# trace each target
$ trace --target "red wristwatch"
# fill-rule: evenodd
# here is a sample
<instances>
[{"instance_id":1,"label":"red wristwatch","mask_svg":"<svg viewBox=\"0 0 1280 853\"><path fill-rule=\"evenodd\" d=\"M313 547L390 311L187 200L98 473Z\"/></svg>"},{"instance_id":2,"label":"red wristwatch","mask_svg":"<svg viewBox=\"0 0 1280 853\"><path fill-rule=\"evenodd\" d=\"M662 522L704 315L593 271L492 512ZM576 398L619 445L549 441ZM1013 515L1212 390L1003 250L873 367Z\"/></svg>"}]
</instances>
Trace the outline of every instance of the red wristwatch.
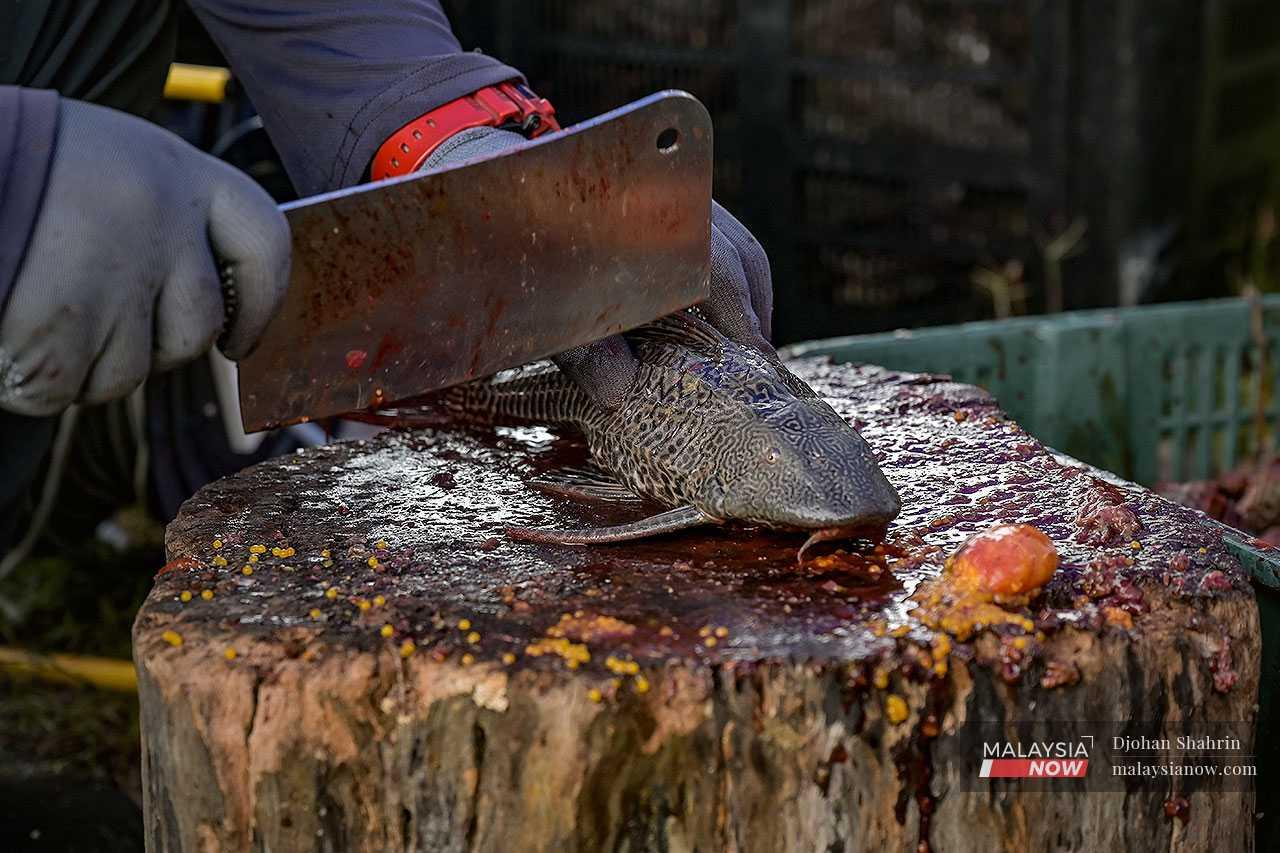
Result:
<instances>
[{"instance_id":1,"label":"red wristwatch","mask_svg":"<svg viewBox=\"0 0 1280 853\"><path fill-rule=\"evenodd\" d=\"M554 118L555 111L550 102L539 97L519 82L512 81L484 88L435 109L405 125L390 136L374 155L370 168L371 179L376 180L408 174L418 170L439 145L459 131L484 126L520 131L530 139L561 128Z\"/></svg>"}]
</instances>

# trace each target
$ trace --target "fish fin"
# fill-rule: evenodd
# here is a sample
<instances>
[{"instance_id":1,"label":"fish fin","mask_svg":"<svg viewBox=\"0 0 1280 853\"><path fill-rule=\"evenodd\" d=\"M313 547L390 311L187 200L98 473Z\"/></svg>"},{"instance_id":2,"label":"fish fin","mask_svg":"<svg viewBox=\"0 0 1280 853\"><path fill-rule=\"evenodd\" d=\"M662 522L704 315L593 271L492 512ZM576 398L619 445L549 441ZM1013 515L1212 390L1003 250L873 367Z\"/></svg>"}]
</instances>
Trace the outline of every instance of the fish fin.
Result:
<instances>
[{"instance_id":1,"label":"fish fin","mask_svg":"<svg viewBox=\"0 0 1280 853\"><path fill-rule=\"evenodd\" d=\"M796 397L803 399L807 398L811 399L819 397L818 393L804 381L791 372L785 364L780 361L771 362L772 368L784 386Z\"/></svg>"},{"instance_id":2,"label":"fish fin","mask_svg":"<svg viewBox=\"0 0 1280 853\"><path fill-rule=\"evenodd\" d=\"M667 316L626 333L627 339L637 345L652 344L671 344L706 355L722 357L734 344L725 337L698 312L696 307ZM775 353L767 353L744 347L741 357L746 358L754 368L770 372L794 395L801 398L812 398L818 396L814 390L792 373ZM678 353L651 353L649 358L656 363L675 365L680 364L680 358Z\"/></svg>"},{"instance_id":3,"label":"fish fin","mask_svg":"<svg viewBox=\"0 0 1280 853\"><path fill-rule=\"evenodd\" d=\"M597 466L585 466L580 468L562 468L539 475L529 480L529 485L540 490L582 500L595 501L630 502L637 503L642 500L637 494Z\"/></svg>"},{"instance_id":4,"label":"fish fin","mask_svg":"<svg viewBox=\"0 0 1280 853\"><path fill-rule=\"evenodd\" d=\"M727 340L721 333L699 316L689 311L682 311L659 319L625 333L626 338L637 343L672 343L689 349L714 353L722 352L726 344Z\"/></svg>"},{"instance_id":5,"label":"fish fin","mask_svg":"<svg viewBox=\"0 0 1280 853\"><path fill-rule=\"evenodd\" d=\"M691 506L682 506L637 521L610 527L559 530L512 527L507 528L507 536L518 541L552 544L587 545L623 542L677 531L720 521Z\"/></svg>"}]
</instances>

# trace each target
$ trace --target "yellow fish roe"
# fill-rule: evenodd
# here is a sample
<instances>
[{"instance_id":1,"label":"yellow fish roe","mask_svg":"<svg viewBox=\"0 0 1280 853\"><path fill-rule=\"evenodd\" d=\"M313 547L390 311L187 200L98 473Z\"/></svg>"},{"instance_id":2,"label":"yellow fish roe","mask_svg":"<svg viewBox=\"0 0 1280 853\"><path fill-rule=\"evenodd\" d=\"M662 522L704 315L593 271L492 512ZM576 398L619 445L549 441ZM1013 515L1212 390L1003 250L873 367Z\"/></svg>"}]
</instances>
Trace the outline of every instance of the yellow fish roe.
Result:
<instances>
[{"instance_id":1,"label":"yellow fish roe","mask_svg":"<svg viewBox=\"0 0 1280 853\"><path fill-rule=\"evenodd\" d=\"M377 558L373 556L370 556L367 561L367 563L370 567L375 569L379 566L379 562Z\"/></svg>"},{"instance_id":2,"label":"yellow fish roe","mask_svg":"<svg viewBox=\"0 0 1280 853\"><path fill-rule=\"evenodd\" d=\"M477 632L473 631L467 635L466 639L468 643L475 644L479 642L482 636Z\"/></svg>"},{"instance_id":3,"label":"yellow fish roe","mask_svg":"<svg viewBox=\"0 0 1280 853\"><path fill-rule=\"evenodd\" d=\"M323 549L321 552L321 557L327 560L331 557L331 553L329 549Z\"/></svg>"},{"instance_id":4,"label":"yellow fish roe","mask_svg":"<svg viewBox=\"0 0 1280 853\"><path fill-rule=\"evenodd\" d=\"M373 602L374 606L383 606L386 602L385 597L381 595L374 596Z\"/></svg>"},{"instance_id":5,"label":"yellow fish roe","mask_svg":"<svg viewBox=\"0 0 1280 853\"><path fill-rule=\"evenodd\" d=\"M237 651L232 647L227 647L224 652L224 657L229 661L234 660L237 656Z\"/></svg>"},{"instance_id":6,"label":"yellow fish roe","mask_svg":"<svg viewBox=\"0 0 1280 853\"><path fill-rule=\"evenodd\" d=\"M331 587L325 591L325 597L331 600L337 599L338 591L336 587Z\"/></svg>"},{"instance_id":7,"label":"yellow fish roe","mask_svg":"<svg viewBox=\"0 0 1280 853\"><path fill-rule=\"evenodd\" d=\"M326 559L322 561L322 566L326 568L332 568L334 564L334 561L330 559Z\"/></svg>"},{"instance_id":8,"label":"yellow fish roe","mask_svg":"<svg viewBox=\"0 0 1280 853\"><path fill-rule=\"evenodd\" d=\"M1134 550L1140 550L1142 546L1140 542L1136 540L1130 542L1130 547Z\"/></svg>"},{"instance_id":9,"label":"yellow fish roe","mask_svg":"<svg viewBox=\"0 0 1280 853\"><path fill-rule=\"evenodd\" d=\"M885 708L887 719L893 724L898 724L902 722L907 718L909 711L907 704L904 699L897 695L889 695L885 702Z\"/></svg>"},{"instance_id":10,"label":"yellow fish roe","mask_svg":"<svg viewBox=\"0 0 1280 853\"><path fill-rule=\"evenodd\" d=\"M567 659L566 664L567 668L571 670L575 670L579 668L580 662L576 659Z\"/></svg>"},{"instance_id":11,"label":"yellow fish roe","mask_svg":"<svg viewBox=\"0 0 1280 853\"><path fill-rule=\"evenodd\" d=\"M555 654L568 661L576 661L580 663L586 663L590 661L590 652L585 644L576 643L564 638L545 638L527 646L525 653L536 658L546 654Z\"/></svg>"},{"instance_id":12,"label":"yellow fish roe","mask_svg":"<svg viewBox=\"0 0 1280 853\"><path fill-rule=\"evenodd\" d=\"M711 631L710 626L705 625L698 629L698 635L701 637L706 637L710 635Z\"/></svg>"},{"instance_id":13,"label":"yellow fish roe","mask_svg":"<svg viewBox=\"0 0 1280 853\"><path fill-rule=\"evenodd\" d=\"M462 654L461 661L462 665L469 666L474 663L475 659L473 655L469 653Z\"/></svg>"},{"instance_id":14,"label":"yellow fish roe","mask_svg":"<svg viewBox=\"0 0 1280 853\"><path fill-rule=\"evenodd\" d=\"M394 629L392 625L388 624L384 624L384 626L380 629L380 633L382 637L387 638L391 637L394 633Z\"/></svg>"},{"instance_id":15,"label":"yellow fish roe","mask_svg":"<svg viewBox=\"0 0 1280 853\"><path fill-rule=\"evenodd\" d=\"M247 564L242 567L241 572L244 576L251 576L254 572L254 568L250 565Z\"/></svg>"},{"instance_id":16,"label":"yellow fish roe","mask_svg":"<svg viewBox=\"0 0 1280 853\"><path fill-rule=\"evenodd\" d=\"M219 537L218 539L214 539L212 543L212 547L216 550L222 548L224 543Z\"/></svg>"},{"instance_id":17,"label":"yellow fish roe","mask_svg":"<svg viewBox=\"0 0 1280 853\"><path fill-rule=\"evenodd\" d=\"M595 703L600 703L604 697L598 688L591 688L588 692L588 696L589 700Z\"/></svg>"},{"instance_id":18,"label":"yellow fish roe","mask_svg":"<svg viewBox=\"0 0 1280 853\"><path fill-rule=\"evenodd\" d=\"M638 663L632 660L624 660L611 655L606 658L605 663L606 667L611 671L617 674L624 675L636 675L639 671Z\"/></svg>"},{"instance_id":19,"label":"yellow fish roe","mask_svg":"<svg viewBox=\"0 0 1280 853\"><path fill-rule=\"evenodd\" d=\"M877 668L873 675L873 684L878 689L885 689L889 683L889 675L887 671L881 668Z\"/></svg>"},{"instance_id":20,"label":"yellow fish roe","mask_svg":"<svg viewBox=\"0 0 1280 853\"><path fill-rule=\"evenodd\" d=\"M183 590L180 594L180 600L185 603L191 601L193 597L192 593L188 590Z\"/></svg>"},{"instance_id":21,"label":"yellow fish roe","mask_svg":"<svg viewBox=\"0 0 1280 853\"><path fill-rule=\"evenodd\" d=\"M214 592L210 589L206 589L201 591L201 598L205 600L211 600L214 596Z\"/></svg>"},{"instance_id":22,"label":"yellow fish roe","mask_svg":"<svg viewBox=\"0 0 1280 853\"><path fill-rule=\"evenodd\" d=\"M167 630L162 633L162 639L172 646L177 647L183 645L183 639L180 634L172 630Z\"/></svg>"},{"instance_id":23,"label":"yellow fish roe","mask_svg":"<svg viewBox=\"0 0 1280 853\"><path fill-rule=\"evenodd\" d=\"M713 636L707 636L704 641L705 646L710 647L714 647L717 643L717 638Z\"/></svg>"},{"instance_id":24,"label":"yellow fish roe","mask_svg":"<svg viewBox=\"0 0 1280 853\"><path fill-rule=\"evenodd\" d=\"M375 543L374 547L378 549L384 550L388 548L388 545L386 541L382 539L380 539Z\"/></svg>"},{"instance_id":25,"label":"yellow fish roe","mask_svg":"<svg viewBox=\"0 0 1280 853\"><path fill-rule=\"evenodd\" d=\"M637 693L647 693L650 688L650 682L643 676L638 676L634 681L634 688Z\"/></svg>"},{"instance_id":26,"label":"yellow fish roe","mask_svg":"<svg viewBox=\"0 0 1280 853\"><path fill-rule=\"evenodd\" d=\"M459 630L466 631L470 629L472 624L469 619L464 618L457 621L457 627Z\"/></svg>"},{"instance_id":27,"label":"yellow fish roe","mask_svg":"<svg viewBox=\"0 0 1280 853\"><path fill-rule=\"evenodd\" d=\"M369 601L361 599L357 603L359 610L363 612L367 612L372 607Z\"/></svg>"},{"instance_id":28,"label":"yellow fish roe","mask_svg":"<svg viewBox=\"0 0 1280 853\"><path fill-rule=\"evenodd\" d=\"M322 617L322 612L318 608L314 608L310 610L309 614L311 618L317 620Z\"/></svg>"},{"instance_id":29,"label":"yellow fish roe","mask_svg":"<svg viewBox=\"0 0 1280 853\"><path fill-rule=\"evenodd\" d=\"M265 553L267 549L264 545L258 544L250 545L249 552L256 555Z\"/></svg>"},{"instance_id":30,"label":"yellow fish roe","mask_svg":"<svg viewBox=\"0 0 1280 853\"><path fill-rule=\"evenodd\" d=\"M224 556L216 555L212 561L213 565L219 567L226 567L228 563Z\"/></svg>"},{"instance_id":31,"label":"yellow fish roe","mask_svg":"<svg viewBox=\"0 0 1280 853\"><path fill-rule=\"evenodd\" d=\"M1028 632L1034 631L1034 624L1029 619L1006 611L996 605L988 603L953 608L953 612L945 612L938 620L931 614L923 614L920 620L931 627L938 627L962 641L966 640L981 628L1002 624L1014 625Z\"/></svg>"},{"instance_id":32,"label":"yellow fish roe","mask_svg":"<svg viewBox=\"0 0 1280 853\"><path fill-rule=\"evenodd\" d=\"M251 554L248 558L247 562L250 564L255 564L259 561L258 554Z\"/></svg>"},{"instance_id":33,"label":"yellow fish roe","mask_svg":"<svg viewBox=\"0 0 1280 853\"><path fill-rule=\"evenodd\" d=\"M714 631L714 635L719 638L724 638L728 636L729 632L727 628L723 626L717 626Z\"/></svg>"},{"instance_id":34,"label":"yellow fish roe","mask_svg":"<svg viewBox=\"0 0 1280 853\"><path fill-rule=\"evenodd\" d=\"M405 640L400 647L400 654L402 658L407 658L413 655L416 650L416 644L411 640Z\"/></svg>"},{"instance_id":35,"label":"yellow fish roe","mask_svg":"<svg viewBox=\"0 0 1280 853\"><path fill-rule=\"evenodd\" d=\"M502 660L504 664L509 665L513 664L516 660L516 655L510 652L507 652L502 655Z\"/></svg>"},{"instance_id":36,"label":"yellow fish roe","mask_svg":"<svg viewBox=\"0 0 1280 853\"><path fill-rule=\"evenodd\" d=\"M272 555L279 558L285 558L294 556L296 554L296 550L292 547L281 548L277 547L273 547L271 550Z\"/></svg>"}]
</instances>

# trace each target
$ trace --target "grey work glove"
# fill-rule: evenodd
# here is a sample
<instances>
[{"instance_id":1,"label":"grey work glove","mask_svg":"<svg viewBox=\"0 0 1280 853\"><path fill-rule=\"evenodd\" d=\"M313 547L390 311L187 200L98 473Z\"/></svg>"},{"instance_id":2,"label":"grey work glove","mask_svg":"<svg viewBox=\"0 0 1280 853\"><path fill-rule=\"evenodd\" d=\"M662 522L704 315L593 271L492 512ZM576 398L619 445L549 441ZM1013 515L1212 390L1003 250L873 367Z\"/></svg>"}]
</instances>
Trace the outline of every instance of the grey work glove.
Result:
<instances>
[{"instance_id":1,"label":"grey work glove","mask_svg":"<svg viewBox=\"0 0 1280 853\"><path fill-rule=\"evenodd\" d=\"M237 293L236 311L221 348L229 358L241 358L251 351L287 289L290 254L289 228L271 198L248 177L153 124L114 110L65 99L60 104L59 131L41 210L0 324L0 407L21 415L49 415L75 402L97 403L129 394L152 372L168 369L206 353L224 327L224 307L217 265L228 265Z\"/></svg>"},{"instance_id":2,"label":"grey work glove","mask_svg":"<svg viewBox=\"0 0 1280 853\"><path fill-rule=\"evenodd\" d=\"M772 290L770 263L761 245L741 223L717 203L713 202L711 229L711 296L698 306L708 320L727 337L776 358L776 352L767 340L771 332ZM553 358L558 367L602 406L613 409L621 405L636 372L636 362L627 342L619 335L573 349ZM468 161L500 154L527 141L519 133L485 127L462 131L444 142L423 165L423 169L448 168Z\"/></svg>"}]
</instances>

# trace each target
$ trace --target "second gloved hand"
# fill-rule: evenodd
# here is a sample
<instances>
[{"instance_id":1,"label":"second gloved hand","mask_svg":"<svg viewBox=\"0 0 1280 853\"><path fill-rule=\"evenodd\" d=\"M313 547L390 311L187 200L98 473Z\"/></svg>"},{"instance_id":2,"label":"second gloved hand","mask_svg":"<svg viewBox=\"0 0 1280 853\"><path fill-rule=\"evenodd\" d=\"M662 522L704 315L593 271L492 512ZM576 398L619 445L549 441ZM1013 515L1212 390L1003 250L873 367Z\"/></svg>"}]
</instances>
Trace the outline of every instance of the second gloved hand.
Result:
<instances>
[{"instance_id":1,"label":"second gloved hand","mask_svg":"<svg viewBox=\"0 0 1280 853\"><path fill-rule=\"evenodd\" d=\"M776 358L776 352L768 341L771 329L772 291L770 264L762 246L741 223L717 203L713 202L711 228L711 296L698 307L716 328L731 339ZM628 345L619 335L595 343L575 348L554 358L555 363L599 404L611 409L621 404L635 375L636 363ZM424 169L453 167L467 161L496 155L526 143L519 133L486 127L461 131L443 143L424 164Z\"/></svg>"},{"instance_id":2,"label":"second gloved hand","mask_svg":"<svg viewBox=\"0 0 1280 853\"><path fill-rule=\"evenodd\" d=\"M40 213L0 323L0 407L22 415L50 415L75 402L96 403L123 396L138 386L150 372L171 368L204 354L223 330L225 314L217 264L228 264L237 292L236 312L222 347L231 359L248 354L279 305L288 284L290 245L288 224L269 196L244 174L146 121L109 109L65 99L60 104L58 137Z\"/></svg>"}]
</instances>

